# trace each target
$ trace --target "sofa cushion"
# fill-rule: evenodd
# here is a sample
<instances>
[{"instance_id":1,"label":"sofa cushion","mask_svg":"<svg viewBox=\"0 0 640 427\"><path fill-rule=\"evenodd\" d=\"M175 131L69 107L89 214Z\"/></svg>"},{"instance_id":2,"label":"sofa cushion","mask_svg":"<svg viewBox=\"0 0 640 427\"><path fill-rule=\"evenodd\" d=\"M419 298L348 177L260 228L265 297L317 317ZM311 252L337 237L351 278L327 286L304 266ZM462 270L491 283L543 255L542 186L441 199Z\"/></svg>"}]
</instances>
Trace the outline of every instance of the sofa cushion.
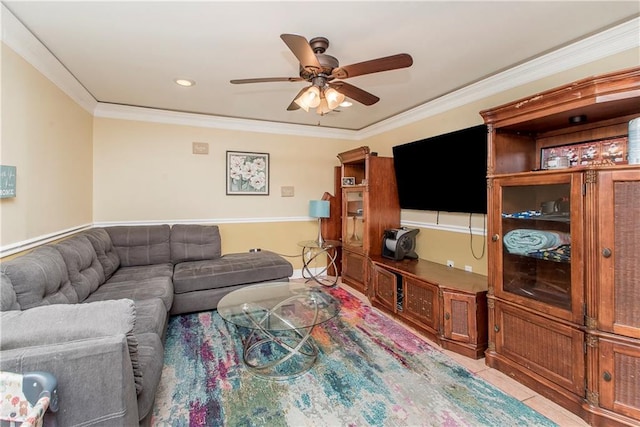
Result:
<instances>
[{"instance_id":1,"label":"sofa cushion","mask_svg":"<svg viewBox=\"0 0 640 427\"><path fill-rule=\"evenodd\" d=\"M118 268L120 265L120 260L109 235L105 230L101 228L88 230L84 234L91 243L104 270L105 280L108 280Z\"/></svg>"},{"instance_id":2,"label":"sofa cushion","mask_svg":"<svg viewBox=\"0 0 640 427\"><path fill-rule=\"evenodd\" d=\"M177 294L249 283L253 283L289 277L293 274L293 268L291 264L279 255L269 251L238 253L227 254L217 259L179 263L175 266L173 279L174 291Z\"/></svg>"},{"instance_id":3,"label":"sofa cushion","mask_svg":"<svg viewBox=\"0 0 640 427\"><path fill-rule=\"evenodd\" d=\"M9 277L3 273L0 273L0 311L20 310L20 306L17 301L17 297L12 285Z\"/></svg>"},{"instance_id":4,"label":"sofa cushion","mask_svg":"<svg viewBox=\"0 0 640 427\"><path fill-rule=\"evenodd\" d=\"M23 310L42 305L57 304L77 303L79 299L76 291L70 282L66 265L59 251L50 246L42 246L22 256L1 263L1 271L8 276L15 292L18 303Z\"/></svg>"},{"instance_id":5,"label":"sofa cushion","mask_svg":"<svg viewBox=\"0 0 640 427\"><path fill-rule=\"evenodd\" d=\"M84 302L90 302L126 298L138 301L153 298L157 298L161 299L165 307L165 311L169 311L173 301L173 284L170 277L153 277L138 280L113 282L109 281L104 284L87 298Z\"/></svg>"},{"instance_id":6,"label":"sofa cushion","mask_svg":"<svg viewBox=\"0 0 640 427\"><path fill-rule=\"evenodd\" d=\"M80 302L84 300L102 284L105 282L104 270L91 243L85 235L78 235L53 245L61 254L67 267L69 279L77 294Z\"/></svg>"},{"instance_id":7,"label":"sofa cushion","mask_svg":"<svg viewBox=\"0 0 640 427\"><path fill-rule=\"evenodd\" d=\"M172 226L171 231L170 243L171 251L171 259L173 263L177 263L185 261L193 261L220 258L221 254L221 240L218 225L212 225L208 226L193 224L179 224Z\"/></svg>"},{"instance_id":8,"label":"sofa cushion","mask_svg":"<svg viewBox=\"0 0 640 427\"><path fill-rule=\"evenodd\" d=\"M170 225L155 225L153 226L118 226L105 228L111 238L114 247L119 257L121 266L125 267L169 263L171 262L170 255Z\"/></svg>"},{"instance_id":9,"label":"sofa cushion","mask_svg":"<svg viewBox=\"0 0 640 427\"><path fill-rule=\"evenodd\" d=\"M141 280L152 277L165 277L172 278L174 266L170 263L165 263L164 264L128 267L120 267L107 282L117 282Z\"/></svg>"},{"instance_id":10,"label":"sofa cushion","mask_svg":"<svg viewBox=\"0 0 640 427\"><path fill-rule=\"evenodd\" d=\"M176 294L174 296L173 303L171 308L170 315L175 315L194 312L216 310L219 302L224 296L237 289L241 289L248 284L240 284L238 285L230 286ZM269 281L259 283L278 282L289 282L289 277L282 277Z\"/></svg>"}]
</instances>

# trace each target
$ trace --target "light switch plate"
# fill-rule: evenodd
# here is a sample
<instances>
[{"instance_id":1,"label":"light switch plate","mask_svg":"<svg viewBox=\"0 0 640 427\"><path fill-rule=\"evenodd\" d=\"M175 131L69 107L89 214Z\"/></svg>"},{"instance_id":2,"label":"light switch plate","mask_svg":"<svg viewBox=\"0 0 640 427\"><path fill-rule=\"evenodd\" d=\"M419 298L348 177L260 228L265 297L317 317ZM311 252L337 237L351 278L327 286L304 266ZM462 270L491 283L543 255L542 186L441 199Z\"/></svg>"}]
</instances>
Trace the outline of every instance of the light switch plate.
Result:
<instances>
[{"instance_id":1,"label":"light switch plate","mask_svg":"<svg viewBox=\"0 0 640 427\"><path fill-rule=\"evenodd\" d=\"M192 145L192 150L193 154L205 154L205 155L209 153L209 145L208 143L200 142L193 142Z\"/></svg>"},{"instance_id":2,"label":"light switch plate","mask_svg":"<svg viewBox=\"0 0 640 427\"><path fill-rule=\"evenodd\" d=\"M294 195L294 186L282 186L281 189L281 197L293 197Z\"/></svg>"}]
</instances>

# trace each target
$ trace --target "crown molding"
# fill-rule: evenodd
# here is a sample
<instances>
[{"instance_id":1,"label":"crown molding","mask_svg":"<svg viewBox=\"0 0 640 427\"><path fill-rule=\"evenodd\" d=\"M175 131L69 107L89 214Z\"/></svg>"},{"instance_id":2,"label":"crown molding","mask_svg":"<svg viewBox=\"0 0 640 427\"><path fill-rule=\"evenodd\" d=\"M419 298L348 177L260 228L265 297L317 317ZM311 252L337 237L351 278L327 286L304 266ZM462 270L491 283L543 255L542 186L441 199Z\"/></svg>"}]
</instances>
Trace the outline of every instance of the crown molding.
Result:
<instances>
[{"instance_id":1,"label":"crown molding","mask_svg":"<svg viewBox=\"0 0 640 427\"><path fill-rule=\"evenodd\" d=\"M27 30L4 5L0 5L0 16L2 24L2 40L82 107L96 117L141 121L252 132L351 140L363 140L427 118L507 90L631 49L640 47L640 21L639 17L529 61L433 100L400 114L357 131L278 123L254 120L238 119L104 103L98 102L33 34Z\"/></svg>"},{"instance_id":2,"label":"crown molding","mask_svg":"<svg viewBox=\"0 0 640 427\"><path fill-rule=\"evenodd\" d=\"M105 103L98 102L93 113L95 117L129 120L210 128L251 132L269 133L281 135L288 135L352 140L356 139L357 131L328 128L322 128L315 126L297 125L254 120L240 119L199 114L178 112L148 108Z\"/></svg>"},{"instance_id":3,"label":"crown molding","mask_svg":"<svg viewBox=\"0 0 640 427\"><path fill-rule=\"evenodd\" d=\"M1 35L2 41L53 83L68 96L88 112L92 114L98 102L59 61L3 4L0 4L0 19L2 30Z\"/></svg>"}]
</instances>

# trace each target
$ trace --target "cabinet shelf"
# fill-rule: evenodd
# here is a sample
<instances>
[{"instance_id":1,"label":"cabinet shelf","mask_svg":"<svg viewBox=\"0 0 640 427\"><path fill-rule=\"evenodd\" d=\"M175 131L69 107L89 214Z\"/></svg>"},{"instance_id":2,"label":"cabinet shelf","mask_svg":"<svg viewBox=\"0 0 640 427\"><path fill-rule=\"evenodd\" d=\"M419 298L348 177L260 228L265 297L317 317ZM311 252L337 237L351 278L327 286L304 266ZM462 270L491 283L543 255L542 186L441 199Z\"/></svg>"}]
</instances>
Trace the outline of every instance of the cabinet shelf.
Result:
<instances>
[{"instance_id":1,"label":"cabinet shelf","mask_svg":"<svg viewBox=\"0 0 640 427\"><path fill-rule=\"evenodd\" d=\"M506 214L502 213L502 218L506 219L510 219L523 222L530 221L535 223L535 221L550 221L555 222L570 223L570 217L569 213L553 214L535 214L532 216L518 216L518 214Z\"/></svg>"},{"instance_id":2,"label":"cabinet shelf","mask_svg":"<svg viewBox=\"0 0 640 427\"><path fill-rule=\"evenodd\" d=\"M545 252L549 252L549 255L542 254L538 255L534 253L522 254L506 254L505 257L513 257L533 259L543 262L561 263L570 264L570 248L568 248L569 254L563 253L558 254L554 257L554 250L545 250Z\"/></svg>"},{"instance_id":3,"label":"cabinet shelf","mask_svg":"<svg viewBox=\"0 0 640 427\"><path fill-rule=\"evenodd\" d=\"M531 288L523 287L513 293L519 293L524 296L534 298L538 300L547 302L549 304L562 307L568 309L570 308L570 296L567 292L556 291L552 288L543 288L539 287Z\"/></svg>"}]
</instances>

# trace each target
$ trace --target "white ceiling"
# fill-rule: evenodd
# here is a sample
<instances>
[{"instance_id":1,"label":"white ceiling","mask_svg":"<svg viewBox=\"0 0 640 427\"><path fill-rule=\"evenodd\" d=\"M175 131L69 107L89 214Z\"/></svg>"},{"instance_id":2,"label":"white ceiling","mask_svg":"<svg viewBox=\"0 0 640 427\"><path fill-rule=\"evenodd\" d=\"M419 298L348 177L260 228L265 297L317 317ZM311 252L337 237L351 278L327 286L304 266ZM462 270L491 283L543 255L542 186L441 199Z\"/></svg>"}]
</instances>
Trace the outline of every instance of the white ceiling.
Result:
<instances>
[{"instance_id":1,"label":"white ceiling","mask_svg":"<svg viewBox=\"0 0 640 427\"><path fill-rule=\"evenodd\" d=\"M45 46L98 102L235 118L359 130L393 117L478 81L638 17L640 12L639 1L359 1L355 2L331 1L229 1L122 1L2 1L12 13ZM299 34L309 39L318 36L327 37L331 43L326 53L337 58L342 66L400 53L410 53L414 62L410 68L354 77L345 81L380 97L380 101L372 106L357 104L323 116L301 110L287 111L287 107L306 82L284 82L231 85L228 80L267 77L298 77L298 60L279 37L283 33ZM179 87L172 81L176 78L195 79L196 85L190 88Z\"/></svg>"}]
</instances>

